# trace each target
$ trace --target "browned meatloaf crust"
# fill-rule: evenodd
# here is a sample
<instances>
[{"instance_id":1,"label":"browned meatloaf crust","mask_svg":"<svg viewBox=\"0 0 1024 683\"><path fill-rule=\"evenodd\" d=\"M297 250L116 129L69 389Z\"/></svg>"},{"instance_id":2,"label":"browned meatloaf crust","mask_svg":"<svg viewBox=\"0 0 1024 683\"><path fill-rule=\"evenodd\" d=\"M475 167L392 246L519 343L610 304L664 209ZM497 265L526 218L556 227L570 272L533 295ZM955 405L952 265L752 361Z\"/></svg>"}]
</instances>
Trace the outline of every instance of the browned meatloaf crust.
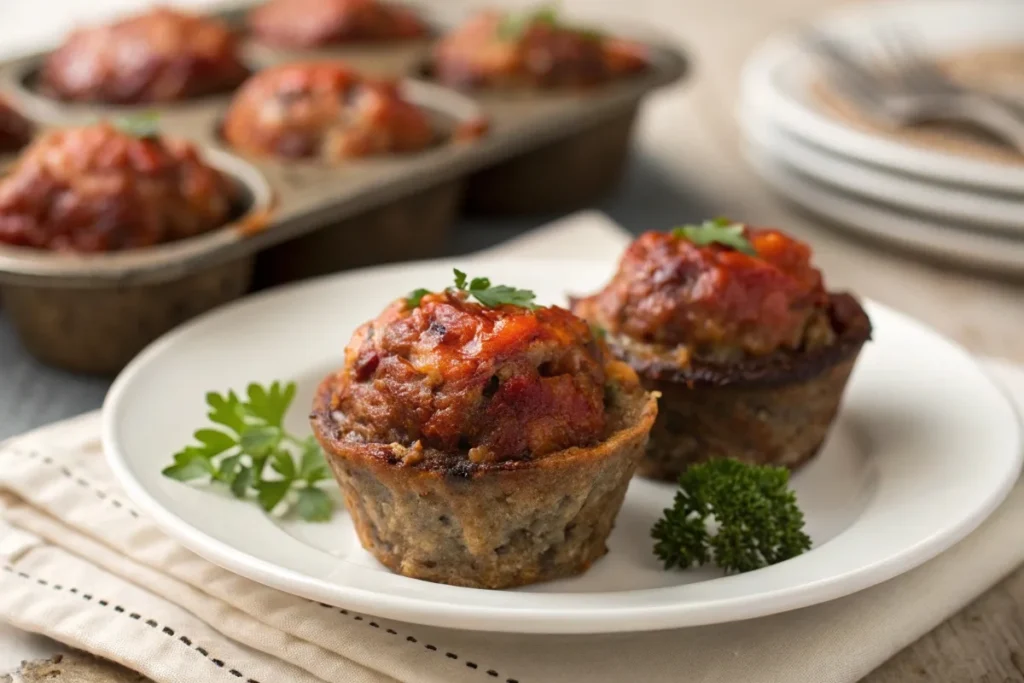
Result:
<instances>
[{"instance_id":1,"label":"browned meatloaf crust","mask_svg":"<svg viewBox=\"0 0 1024 683\"><path fill-rule=\"evenodd\" d=\"M346 350L344 367L321 384L311 422L340 484L363 545L388 567L407 576L460 585L500 589L580 573L600 556L657 412L655 400L643 390L634 371L614 359L586 323L560 307L485 306L468 300L464 292L428 294L414 307L402 298L354 334Z\"/></svg>"},{"instance_id":2,"label":"browned meatloaf crust","mask_svg":"<svg viewBox=\"0 0 1024 683\"><path fill-rule=\"evenodd\" d=\"M10 107L8 103L0 98L0 153L16 151L29 142L33 132L33 125L19 113Z\"/></svg>"},{"instance_id":3,"label":"browned meatloaf crust","mask_svg":"<svg viewBox=\"0 0 1024 683\"><path fill-rule=\"evenodd\" d=\"M62 46L48 56L41 72L41 89L45 93L62 100L114 104L127 104L176 101L229 91L241 83L249 73L240 56L237 37L223 24L214 18L197 16L166 8L156 8L147 13L123 19L108 25L84 28L74 31Z\"/></svg>"},{"instance_id":4,"label":"browned meatloaf crust","mask_svg":"<svg viewBox=\"0 0 1024 683\"><path fill-rule=\"evenodd\" d=\"M645 232L627 248L612 279L599 293L573 302L574 311L606 331L608 346L637 372L648 390L661 392L659 416L638 472L655 478L674 479L691 464L714 458L732 457L747 462L798 466L816 453L829 430L859 350L870 335L870 323L855 298L827 292L821 272L813 266L810 246L780 231L717 220L668 232Z\"/></svg>"},{"instance_id":5,"label":"browned meatloaf crust","mask_svg":"<svg viewBox=\"0 0 1024 683\"><path fill-rule=\"evenodd\" d=\"M330 410L333 377L321 384L312 418L314 430L325 449L363 546L391 570L410 577L461 586L500 589L580 574L607 552L606 543L657 414L656 401L638 387L622 388L612 384L608 437L593 447L573 447L538 459L477 463L467 460L452 461L443 454L425 454L422 466L404 466L410 448L400 444L348 442Z\"/></svg>"},{"instance_id":6,"label":"browned meatloaf crust","mask_svg":"<svg viewBox=\"0 0 1024 683\"><path fill-rule=\"evenodd\" d=\"M102 252L141 247L189 237L224 225L237 205L238 191L232 180L203 161L195 147L187 142L156 137L140 139L107 123L48 132L25 150L12 170L0 182L0 243L43 249L82 252Z\"/></svg>"},{"instance_id":7,"label":"browned meatloaf crust","mask_svg":"<svg viewBox=\"0 0 1024 683\"><path fill-rule=\"evenodd\" d=\"M284 47L308 48L336 44L397 41L423 37L428 33L427 27L411 9L375 0L271 0L249 13L249 26L255 36L266 43Z\"/></svg>"},{"instance_id":8,"label":"browned meatloaf crust","mask_svg":"<svg viewBox=\"0 0 1024 683\"><path fill-rule=\"evenodd\" d=\"M747 462L798 467L816 454L826 437L837 413L845 386L861 349L872 333L869 319L857 301L849 294L832 294L829 314L837 338L833 344L812 350L781 350L769 355L729 364L693 363L683 368L648 345L609 339L609 345L617 355L635 368L649 390L660 392L659 417L652 431L648 452L638 467L639 475L672 481L691 464L725 456Z\"/></svg>"}]
</instances>

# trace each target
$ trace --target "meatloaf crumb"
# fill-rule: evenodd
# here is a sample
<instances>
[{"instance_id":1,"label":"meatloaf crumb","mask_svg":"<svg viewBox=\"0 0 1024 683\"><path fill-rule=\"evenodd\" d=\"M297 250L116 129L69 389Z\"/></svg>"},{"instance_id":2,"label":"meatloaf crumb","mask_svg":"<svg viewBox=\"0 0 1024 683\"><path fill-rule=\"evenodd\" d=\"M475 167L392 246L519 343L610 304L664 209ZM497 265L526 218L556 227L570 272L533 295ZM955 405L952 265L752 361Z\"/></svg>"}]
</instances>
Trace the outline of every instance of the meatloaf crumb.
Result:
<instances>
[{"instance_id":1,"label":"meatloaf crumb","mask_svg":"<svg viewBox=\"0 0 1024 683\"><path fill-rule=\"evenodd\" d=\"M423 21L410 9L374 0L271 0L250 13L248 19L251 32L263 42L282 47L305 48L346 43L395 41L424 37L428 31Z\"/></svg>"},{"instance_id":2,"label":"meatloaf crumb","mask_svg":"<svg viewBox=\"0 0 1024 683\"><path fill-rule=\"evenodd\" d=\"M224 121L223 134L234 147L247 153L295 158L316 157L329 161L377 154L413 152L429 146L434 142L434 132L426 113L402 97L396 83L368 81L340 64L323 62L284 65L262 71L247 82L235 97Z\"/></svg>"},{"instance_id":3,"label":"meatloaf crumb","mask_svg":"<svg viewBox=\"0 0 1024 683\"><path fill-rule=\"evenodd\" d=\"M194 15L167 8L159 7L146 13L126 18L104 26L82 28L73 32L64 43L46 59L41 75L42 91L63 100L115 104L177 101L232 90L248 76L248 69L240 58L238 39L224 24L213 18Z\"/></svg>"},{"instance_id":4,"label":"meatloaf crumb","mask_svg":"<svg viewBox=\"0 0 1024 683\"><path fill-rule=\"evenodd\" d=\"M155 137L137 138L105 122L84 127L53 131L40 138L25 151L11 172L0 181L0 242L33 248L82 252L101 252L140 247L190 237L222 225L228 220L238 195L234 182L202 161L195 147L186 142Z\"/></svg>"},{"instance_id":5,"label":"meatloaf crumb","mask_svg":"<svg viewBox=\"0 0 1024 683\"><path fill-rule=\"evenodd\" d=\"M514 17L493 11L484 11L441 40L434 50L432 70L438 81L454 87L578 87L593 86L644 70L647 64L645 49L640 45L568 26L541 15ZM511 24L517 26L512 36L506 28Z\"/></svg>"}]
</instances>

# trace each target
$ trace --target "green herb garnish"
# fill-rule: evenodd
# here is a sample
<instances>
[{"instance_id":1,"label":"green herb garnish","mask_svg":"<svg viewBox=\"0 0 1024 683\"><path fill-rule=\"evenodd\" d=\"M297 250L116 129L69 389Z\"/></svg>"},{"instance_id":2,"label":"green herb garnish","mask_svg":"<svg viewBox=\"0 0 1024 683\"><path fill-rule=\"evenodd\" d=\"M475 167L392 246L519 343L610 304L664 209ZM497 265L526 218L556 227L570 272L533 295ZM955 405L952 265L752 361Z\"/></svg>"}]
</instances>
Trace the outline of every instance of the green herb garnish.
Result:
<instances>
[{"instance_id":1,"label":"green herb garnish","mask_svg":"<svg viewBox=\"0 0 1024 683\"><path fill-rule=\"evenodd\" d=\"M448 288L466 292L482 304L490 308L494 308L504 305L514 305L532 310L537 307L533 302L537 295L531 290L519 289L503 285L492 285L490 279L485 277L469 279L466 274L458 269L454 269L454 288ZM408 308L417 308L420 304L423 297L431 292L423 288L412 291L405 299Z\"/></svg>"},{"instance_id":2,"label":"green herb garnish","mask_svg":"<svg viewBox=\"0 0 1024 683\"><path fill-rule=\"evenodd\" d=\"M420 304L423 297L431 293L429 289L419 288L412 291L406 298L407 307L411 309L419 307Z\"/></svg>"},{"instance_id":3,"label":"green herb garnish","mask_svg":"<svg viewBox=\"0 0 1024 683\"><path fill-rule=\"evenodd\" d=\"M688 225L675 228L671 231L674 236L683 238L700 246L714 243L723 245L752 256L756 256L757 252L749 241L744 235L744 226L721 217L698 225Z\"/></svg>"},{"instance_id":4,"label":"green herb garnish","mask_svg":"<svg viewBox=\"0 0 1024 683\"><path fill-rule=\"evenodd\" d=\"M112 122L115 127L124 132L137 138L144 139L157 137L159 133L159 124L160 116L159 112L144 112L115 118Z\"/></svg>"},{"instance_id":5,"label":"green herb garnish","mask_svg":"<svg viewBox=\"0 0 1024 683\"><path fill-rule=\"evenodd\" d=\"M327 521L332 515L335 503L317 484L330 476L323 452L314 437L300 438L284 429L283 421L296 392L296 384L274 382L269 388L255 383L248 385L245 401L230 390L227 394L208 393L206 397L210 421L221 428L203 428L194 433L196 444L187 446L174 455L174 463L163 470L165 476L182 482L203 479L224 485L238 498L253 497L268 514L284 502L304 520L312 522Z\"/></svg>"},{"instance_id":6,"label":"green herb garnish","mask_svg":"<svg viewBox=\"0 0 1024 683\"><path fill-rule=\"evenodd\" d=\"M594 29L581 27L579 28L571 27L564 23L560 17L558 6L554 4L547 4L531 10L519 12L509 12L503 15L497 27L497 36L503 41L513 42L521 39L532 26L541 25L574 31L585 38L596 40L603 38L603 33Z\"/></svg>"},{"instance_id":7,"label":"green herb garnish","mask_svg":"<svg viewBox=\"0 0 1024 683\"><path fill-rule=\"evenodd\" d=\"M466 273L454 268L455 288L466 292L487 307L493 308L503 305L512 305L532 309L536 307L533 302L536 296L532 290L519 289L503 285L492 285L489 278L474 278L467 283Z\"/></svg>"},{"instance_id":8,"label":"green herb garnish","mask_svg":"<svg viewBox=\"0 0 1024 683\"><path fill-rule=\"evenodd\" d=\"M789 472L785 467L748 465L732 459L722 459L692 466L679 479L679 487L672 506L652 528L652 536L656 541L654 552L664 563L665 568L687 568L712 562L729 572L746 572L790 559L810 549L811 540L803 530L804 518L792 490L788 488Z\"/></svg>"}]
</instances>

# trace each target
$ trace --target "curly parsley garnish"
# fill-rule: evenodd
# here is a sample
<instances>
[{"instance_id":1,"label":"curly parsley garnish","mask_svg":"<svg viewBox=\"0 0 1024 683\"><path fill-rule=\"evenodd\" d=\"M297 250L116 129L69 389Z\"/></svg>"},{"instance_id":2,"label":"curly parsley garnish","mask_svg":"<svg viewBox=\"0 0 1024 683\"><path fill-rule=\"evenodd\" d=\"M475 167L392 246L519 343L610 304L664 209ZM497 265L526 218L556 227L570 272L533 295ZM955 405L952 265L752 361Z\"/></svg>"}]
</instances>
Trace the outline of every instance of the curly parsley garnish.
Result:
<instances>
[{"instance_id":1,"label":"curly parsley garnish","mask_svg":"<svg viewBox=\"0 0 1024 683\"><path fill-rule=\"evenodd\" d=\"M570 27L561 20L557 4L547 4L531 10L519 12L509 12L503 15L497 27L497 34L500 40L512 42L521 39L532 26L542 25L554 28L560 28L573 31L586 38L594 40L600 40L604 34L592 28Z\"/></svg>"},{"instance_id":2,"label":"curly parsley garnish","mask_svg":"<svg viewBox=\"0 0 1024 683\"><path fill-rule=\"evenodd\" d=\"M153 111L151 112L143 112L131 115L123 116L113 119L112 124L121 131L127 134L140 139L146 139L158 137L160 131L159 127L160 113Z\"/></svg>"},{"instance_id":3,"label":"curly parsley garnish","mask_svg":"<svg viewBox=\"0 0 1024 683\"><path fill-rule=\"evenodd\" d=\"M790 559L810 549L812 541L803 530L804 518L792 490L788 488L789 472L785 467L749 465L729 458L691 466L679 479L679 487L672 506L652 528L652 536L656 541L654 552L664 563L665 568L687 568L712 562L729 572L746 572Z\"/></svg>"},{"instance_id":4,"label":"curly parsley garnish","mask_svg":"<svg viewBox=\"0 0 1024 683\"><path fill-rule=\"evenodd\" d=\"M254 498L266 512L271 512L284 502L304 520L312 522L326 521L332 516L334 503L318 483L330 477L322 450L314 437L300 438L283 428L284 418L296 392L296 384L274 382L269 388L253 383L248 386L245 401L231 391L226 394L211 392L206 395L210 421L222 428L202 428L193 433L197 444L186 446L174 455L174 463L163 470L165 476L183 482L203 479L227 486L237 498Z\"/></svg>"},{"instance_id":5,"label":"curly parsley garnish","mask_svg":"<svg viewBox=\"0 0 1024 683\"><path fill-rule=\"evenodd\" d=\"M454 278L454 288L448 288L466 292L482 304L490 308L494 308L504 305L514 305L532 310L537 306L533 303L537 295L531 290L519 289L503 285L492 285L489 278L483 277L469 279L465 272L453 268ZM416 289L407 296L405 300L408 308L417 308L420 304L423 297L431 292L425 289Z\"/></svg>"},{"instance_id":6,"label":"curly parsley garnish","mask_svg":"<svg viewBox=\"0 0 1024 683\"><path fill-rule=\"evenodd\" d=\"M689 225L678 227L671 230L674 236L683 238L699 246L703 246L714 243L729 247L748 255L756 256L757 252L744 234L744 226L722 218L711 220L698 225Z\"/></svg>"}]
</instances>

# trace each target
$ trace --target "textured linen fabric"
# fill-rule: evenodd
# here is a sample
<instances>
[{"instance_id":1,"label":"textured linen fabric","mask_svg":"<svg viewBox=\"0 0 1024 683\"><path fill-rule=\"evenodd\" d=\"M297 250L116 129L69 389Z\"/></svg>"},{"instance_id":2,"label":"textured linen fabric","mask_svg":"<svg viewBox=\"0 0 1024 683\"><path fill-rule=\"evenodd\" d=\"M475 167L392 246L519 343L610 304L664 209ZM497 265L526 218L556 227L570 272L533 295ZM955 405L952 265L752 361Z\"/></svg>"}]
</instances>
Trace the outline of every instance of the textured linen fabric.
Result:
<instances>
[{"instance_id":1,"label":"textured linen fabric","mask_svg":"<svg viewBox=\"0 0 1024 683\"><path fill-rule=\"evenodd\" d=\"M898 578L840 600L770 617L714 626L639 634L584 636L523 636L456 631L405 624L325 606L269 589L210 564L163 535L118 488L99 451L97 414L91 414L9 440L0 451L0 620L118 662L161 682L198 681L373 683L391 681L437 683L580 681L598 683L627 681L758 682L792 681L853 682L958 610L1024 561L1018 530L1024 517L1024 490L1020 485L982 527L942 556ZM573 252L577 258L614 258L628 238L603 216L588 211L488 252L540 258ZM1024 406L1024 370L994 360L984 365Z\"/></svg>"}]
</instances>

